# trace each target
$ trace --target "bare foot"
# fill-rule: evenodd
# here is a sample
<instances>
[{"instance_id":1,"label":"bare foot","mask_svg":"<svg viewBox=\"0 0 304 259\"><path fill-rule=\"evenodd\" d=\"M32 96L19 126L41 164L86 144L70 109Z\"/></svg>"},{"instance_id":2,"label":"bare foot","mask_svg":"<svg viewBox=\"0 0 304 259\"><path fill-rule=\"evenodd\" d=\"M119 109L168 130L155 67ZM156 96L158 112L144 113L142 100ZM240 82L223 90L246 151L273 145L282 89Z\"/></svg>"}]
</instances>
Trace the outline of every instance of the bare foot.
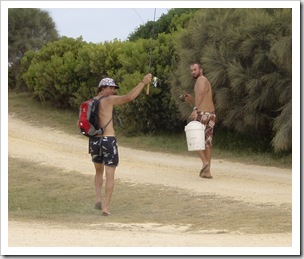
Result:
<instances>
[{"instance_id":1,"label":"bare foot","mask_svg":"<svg viewBox=\"0 0 304 259\"><path fill-rule=\"evenodd\" d=\"M200 177L204 178L211 179L214 177L209 173L210 174L201 174Z\"/></svg>"},{"instance_id":2,"label":"bare foot","mask_svg":"<svg viewBox=\"0 0 304 259\"><path fill-rule=\"evenodd\" d=\"M109 216L110 214L109 210L105 207L103 207L102 210L102 214L105 216Z\"/></svg>"},{"instance_id":3,"label":"bare foot","mask_svg":"<svg viewBox=\"0 0 304 259\"><path fill-rule=\"evenodd\" d=\"M103 211L102 214L105 216L109 216L110 214L110 212Z\"/></svg>"},{"instance_id":4,"label":"bare foot","mask_svg":"<svg viewBox=\"0 0 304 259\"><path fill-rule=\"evenodd\" d=\"M211 165L207 164L204 166L203 167L201 170L199 176L200 174L200 178L201 177L207 173L209 171L210 174L210 166Z\"/></svg>"}]
</instances>

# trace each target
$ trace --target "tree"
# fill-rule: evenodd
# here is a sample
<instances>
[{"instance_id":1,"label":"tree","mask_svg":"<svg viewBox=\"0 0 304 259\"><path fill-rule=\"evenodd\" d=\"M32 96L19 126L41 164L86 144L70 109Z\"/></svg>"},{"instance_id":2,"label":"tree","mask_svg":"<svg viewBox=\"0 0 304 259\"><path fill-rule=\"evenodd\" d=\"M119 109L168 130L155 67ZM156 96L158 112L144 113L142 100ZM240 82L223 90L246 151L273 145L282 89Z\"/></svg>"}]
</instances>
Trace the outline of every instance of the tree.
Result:
<instances>
[{"instance_id":1,"label":"tree","mask_svg":"<svg viewBox=\"0 0 304 259\"><path fill-rule=\"evenodd\" d=\"M26 51L31 50L38 51L42 46L51 41L57 40L59 36L54 23L48 13L39 9L31 8L10 8L8 11L8 54L9 70L11 82L9 86L10 88L14 88L16 83L22 84L22 82L18 81L18 77L20 70L20 60L24 55Z\"/></svg>"},{"instance_id":2,"label":"tree","mask_svg":"<svg viewBox=\"0 0 304 259\"><path fill-rule=\"evenodd\" d=\"M139 39L149 39L153 37L152 33L154 28L154 34L156 38L158 34L164 33L169 34L178 31L186 26L191 19L194 15L194 13L199 9L191 8L177 8L175 9L170 9L167 14L163 14L157 21L149 21L142 25L136 30L129 35L128 39L131 41L135 41Z\"/></svg>"},{"instance_id":3,"label":"tree","mask_svg":"<svg viewBox=\"0 0 304 259\"><path fill-rule=\"evenodd\" d=\"M188 27L181 33L177 47L178 63L176 71L177 79L171 83L173 95L177 90L176 82L180 83L187 91L192 92L193 83L189 72L189 65L193 62L199 62L203 65L204 73L212 83L217 116L219 126L245 134L249 134L253 137L267 138L275 151L290 150L291 146L291 115L291 94L291 9L202 9L191 21ZM190 112L189 107L177 101L181 114L185 116Z\"/></svg>"}]
</instances>

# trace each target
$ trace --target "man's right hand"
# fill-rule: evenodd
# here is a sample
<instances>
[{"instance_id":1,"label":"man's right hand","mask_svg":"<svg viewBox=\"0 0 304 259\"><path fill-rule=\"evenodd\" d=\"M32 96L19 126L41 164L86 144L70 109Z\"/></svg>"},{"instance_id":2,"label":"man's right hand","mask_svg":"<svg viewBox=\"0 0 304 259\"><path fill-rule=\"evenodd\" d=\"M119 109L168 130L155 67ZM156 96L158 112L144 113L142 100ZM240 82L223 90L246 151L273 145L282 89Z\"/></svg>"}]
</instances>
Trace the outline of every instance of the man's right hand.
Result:
<instances>
[{"instance_id":1,"label":"man's right hand","mask_svg":"<svg viewBox=\"0 0 304 259\"><path fill-rule=\"evenodd\" d=\"M194 99L190 94L185 92L184 95L184 100L190 104L191 105L195 104L194 103Z\"/></svg>"},{"instance_id":2,"label":"man's right hand","mask_svg":"<svg viewBox=\"0 0 304 259\"><path fill-rule=\"evenodd\" d=\"M149 73L146 75L145 76L142 81L144 84L149 84L151 82L152 78L152 74L150 73Z\"/></svg>"}]
</instances>

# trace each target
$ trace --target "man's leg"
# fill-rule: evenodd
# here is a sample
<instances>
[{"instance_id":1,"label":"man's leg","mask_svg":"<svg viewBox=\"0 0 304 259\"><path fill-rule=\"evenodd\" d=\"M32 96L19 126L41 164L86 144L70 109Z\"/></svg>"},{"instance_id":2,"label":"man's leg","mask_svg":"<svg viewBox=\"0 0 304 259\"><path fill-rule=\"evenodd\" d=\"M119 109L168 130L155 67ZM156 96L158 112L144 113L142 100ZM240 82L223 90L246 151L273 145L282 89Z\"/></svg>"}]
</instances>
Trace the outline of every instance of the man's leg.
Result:
<instances>
[{"instance_id":1,"label":"man's leg","mask_svg":"<svg viewBox=\"0 0 304 259\"><path fill-rule=\"evenodd\" d=\"M197 151L198 154L203 163L202 168L200 172L199 176L203 178L207 178L209 179L214 178L211 175L210 169L211 163L211 149L210 147L206 147L205 150L201 151Z\"/></svg>"},{"instance_id":2,"label":"man's leg","mask_svg":"<svg viewBox=\"0 0 304 259\"><path fill-rule=\"evenodd\" d=\"M205 154L206 159L211 167L211 147L206 147L204 152Z\"/></svg>"},{"instance_id":3,"label":"man's leg","mask_svg":"<svg viewBox=\"0 0 304 259\"><path fill-rule=\"evenodd\" d=\"M198 151L197 152L197 153L200 158L202 162L202 168L203 168L209 163L204 150L200 150Z\"/></svg>"},{"instance_id":4,"label":"man's leg","mask_svg":"<svg viewBox=\"0 0 304 259\"><path fill-rule=\"evenodd\" d=\"M210 170L211 166L211 158L212 154L211 150L212 150L213 131L215 123L216 118L215 114L212 114L209 118L209 120L205 126L206 126L205 131L205 148L204 153L205 157L208 162L209 166L209 168L204 175L205 178L212 178Z\"/></svg>"},{"instance_id":5,"label":"man's leg","mask_svg":"<svg viewBox=\"0 0 304 259\"><path fill-rule=\"evenodd\" d=\"M94 163L96 173L95 174L95 180L94 178L95 185L96 199L95 208L97 209L101 209L102 199L101 189L102 190L103 179L104 165L101 163Z\"/></svg>"},{"instance_id":6,"label":"man's leg","mask_svg":"<svg viewBox=\"0 0 304 259\"><path fill-rule=\"evenodd\" d=\"M104 216L105 215L109 215L110 213L109 209L110 205L111 198L114 188L114 176L116 168L117 167L111 166L105 166L106 177L105 192L105 201L102 208Z\"/></svg>"},{"instance_id":7,"label":"man's leg","mask_svg":"<svg viewBox=\"0 0 304 259\"><path fill-rule=\"evenodd\" d=\"M205 156L208 162L209 166L209 170L207 170L205 174L203 176L206 178L214 178L211 175L211 170L210 172L211 168L211 147L206 147L205 150Z\"/></svg>"}]
</instances>

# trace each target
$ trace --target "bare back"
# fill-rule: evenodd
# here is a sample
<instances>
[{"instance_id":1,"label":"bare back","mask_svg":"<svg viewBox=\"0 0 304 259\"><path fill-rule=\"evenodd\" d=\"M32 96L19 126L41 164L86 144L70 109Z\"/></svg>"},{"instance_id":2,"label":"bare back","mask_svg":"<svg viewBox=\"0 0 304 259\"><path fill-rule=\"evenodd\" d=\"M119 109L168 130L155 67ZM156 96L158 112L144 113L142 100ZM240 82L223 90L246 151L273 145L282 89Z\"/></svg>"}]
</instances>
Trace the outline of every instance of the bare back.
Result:
<instances>
[{"instance_id":1,"label":"bare back","mask_svg":"<svg viewBox=\"0 0 304 259\"><path fill-rule=\"evenodd\" d=\"M103 136L115 136L115 132L113 124L113 110L114 106L116 106L121 105L130 101L132 99L127 95L120 96L116 95L111 95L107 96L101 100L99 107L99 120L100 124L99 126L104 129L104 133Z\"/></svg>"},{"instance_id":2,"label":"bare back","mask_svg":"<svg viewBox=\"0 0 304 259\"><path fill-rule=\"evenodd\" d=\"M112 120L113 112L113 106L109 100L107 100L111 97L105 97L100 101L99 108L99 126L102 128L104 128L104 136L115 136L115 133L113 125L113 118Z\"/></svg>"}]
</instances>

